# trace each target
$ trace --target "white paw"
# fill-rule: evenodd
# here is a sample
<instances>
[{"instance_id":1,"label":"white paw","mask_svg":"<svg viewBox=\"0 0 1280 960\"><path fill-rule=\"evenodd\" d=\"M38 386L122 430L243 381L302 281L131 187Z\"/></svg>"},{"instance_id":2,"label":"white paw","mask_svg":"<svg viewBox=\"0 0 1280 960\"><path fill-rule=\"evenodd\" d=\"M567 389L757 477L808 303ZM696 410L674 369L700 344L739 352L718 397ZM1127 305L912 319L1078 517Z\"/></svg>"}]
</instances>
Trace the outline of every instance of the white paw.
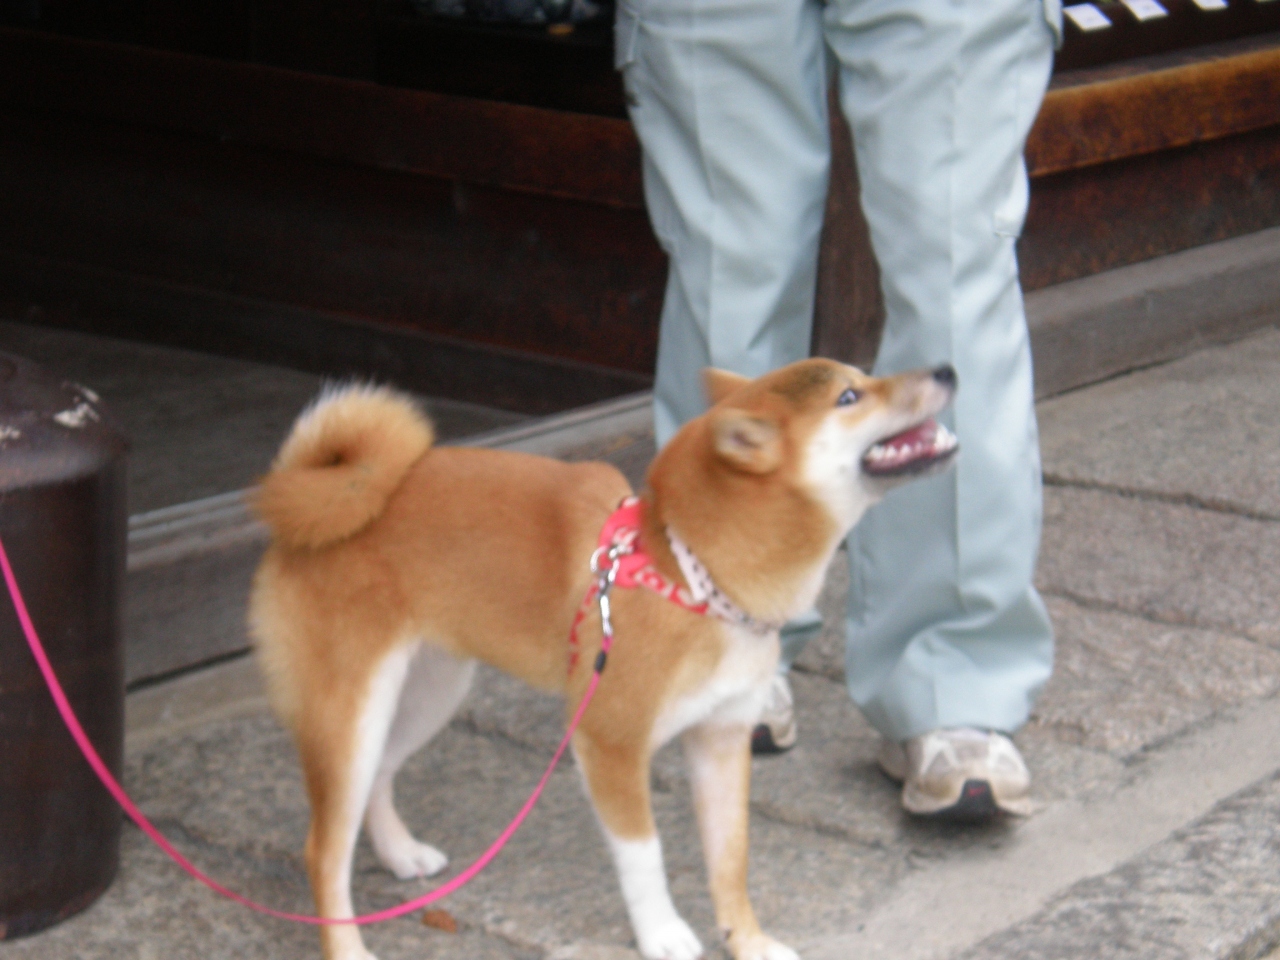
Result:
<instances>
[{"instance_id":1,"label":"white paw","mask_svg":"<svg viewBox=\"0 0 1280 960\"><path fill-rule=\"evenodd\" d=\"M394 849L378 851L380 859L384 866L400 880L407 880L420 877L429 877L443 870L448 864L448 857L433 846L410 839L405 842L396 845Z\"/></svg>"},{"instance_id":2,"label":"white paw","mask_svg":"<svg viewBox=\"0 0 1280 960\"><path fill-rule=\"evenodd\" d=\"M363 945L357 945L347 948L341 948L333 952L326 960L377 960L376 956L363 947Z\"/></svg>"},{"instance_id":3,"label":"white paw","mask_svg":"<svg viewBox=\"0 0 1280 960\"><path fill-rule=\"evenodd\" d=\"M769 937L765 937L766 942L764 951L762 955L765 960L799 960L799 955L791 948Z\"/></svg>"},{"instance_id":4,"label":"white paw","mask_svg":"<svg viewBox=\"0 0 1280 960\"><path fill-rule=\"evenodd\" d=\"M703 949L697 937L685 922L677 915L637 932L638 945L641 954L648 960L695 960L703 956Z\"/></svg>"},{"instance_id":5,"label":"white paw","mask_svg":"<svg viewBox=\"0 0 1280 960\"><path fill-rule=\"evenodd\" d=\"M766 935L762 934L743 944L731 944L731 950L736 960L799 960L799 956L794 950Z\"/></svg>"}]
</instances>

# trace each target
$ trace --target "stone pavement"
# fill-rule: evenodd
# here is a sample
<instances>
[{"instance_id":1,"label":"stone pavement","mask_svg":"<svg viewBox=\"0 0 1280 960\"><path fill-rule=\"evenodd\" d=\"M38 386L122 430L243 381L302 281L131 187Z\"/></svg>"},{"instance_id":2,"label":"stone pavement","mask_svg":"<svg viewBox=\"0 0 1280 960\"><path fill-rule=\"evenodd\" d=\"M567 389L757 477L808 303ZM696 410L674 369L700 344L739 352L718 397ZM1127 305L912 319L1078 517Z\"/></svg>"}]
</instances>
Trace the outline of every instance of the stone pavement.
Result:
<instances>
[{"instance_id":1,"label":"stone pavement","mask_svg":"<svg viewBox=\"0 0 1280 960\"><path fill-rule=\"evenodd\" d=\"M1114 958L1255 960L1280 943L1280 412L1280 331L1271 331L1046 400L1039 405L1047 486L1040 583L1058 630L1057 670L1018 741L1034 771L1038 812L1029 819L968 828L915 822L899 811L895 789L874 767L877 738L843 693L838 613L848 574L838 559L822 602L831 628L806 651L794 676L802 740L789 755L758 760L754 766L751 883L763 923L809 960ZM310 907L300 858L307 814L292 747L264 706L251 662L242 659L131 694L126 785L165 831L204 868L244 893L288 910ZM368 943L382 960L416 957L486 960L622 960L636 956L610 866L576 775L566 763L520 834L487 872L444 904L459 925L453 934L405 918L368 931ZM402 773L397 790L408 822L462 866L481 852L527 795L559 736L559 704L486 671L456 721ZM169 960L318 957L314 932L247 913L189 882L132 828L125 829L121 877L96 906L51 932L0 947L3 960L136 957ZM709 946L716 940L679 752L669 748L656 759L654 798L676 902ZM431 881L400 883L379 870L362 841L354 880L358 907L377 910L428 889ZM648 439L625 435L576 451L621 458L634 475L644 463Z\"/></svg>"}]
</instances>

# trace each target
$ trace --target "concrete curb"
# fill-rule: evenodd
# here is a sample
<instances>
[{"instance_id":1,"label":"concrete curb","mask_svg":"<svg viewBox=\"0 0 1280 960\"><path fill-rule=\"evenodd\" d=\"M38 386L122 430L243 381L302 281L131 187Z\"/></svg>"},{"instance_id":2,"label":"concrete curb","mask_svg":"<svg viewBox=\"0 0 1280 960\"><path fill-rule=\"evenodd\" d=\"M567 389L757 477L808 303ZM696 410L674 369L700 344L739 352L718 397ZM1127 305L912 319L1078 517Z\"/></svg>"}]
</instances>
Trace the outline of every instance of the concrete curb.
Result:
<instances>
[{"instance_id":1,"label":"concrete curb","mask_svg":"<svg viewBox=\"0 0 1280 960\"><path fill-rule=\"evenodd\" d=\"M1280 321L1280 228L1274 228L1176 253L1035 291L1025 297L1036 371L1036 392L1041 399L1142 366L1183 355L1209 342L1227 340Z\"/></svg>"},{"instance_id":2,"label":"concrete curb","mask_svg":"<svg viewBox=\"0 0 1280 960\"><path fill-rule=\"evenodd\" d=\"M572 450L626 433L647 432L652 424L652 392L644 391L616 398L554 415L469 437L459 443L467 446L486 447L549 456L560 456Z\"/></svg>"},{"instance_id":3,"label":"concrete curb","mask_svg":"<svg viewBox=\"0 0 1280 960\"><path fill-rule=\"evenodd\" d=\"M133 516L129 520L125 617L127 683L160 678L200 663L205 663L247 648L243 599L247 596L253 572L266 542L266 531L248 511L243 490Z\"/></svg>"},{"instance_id":4,"label":"concrete curb","mask_svg":"<svg viewBox=\"0 0 1280 960\"><path fill-rule=\"evenodd\" d=\"M1258 960L1280 943L1280 872L1276 867L1280 844L1275 828L1280 815L1280 776L1280 771L1216 804L1211 811L1108 874L1077 883L1034 916L987 939L957 960L1066 960L1084 957L1113 960Z\"/></svg>"}]
</instances>

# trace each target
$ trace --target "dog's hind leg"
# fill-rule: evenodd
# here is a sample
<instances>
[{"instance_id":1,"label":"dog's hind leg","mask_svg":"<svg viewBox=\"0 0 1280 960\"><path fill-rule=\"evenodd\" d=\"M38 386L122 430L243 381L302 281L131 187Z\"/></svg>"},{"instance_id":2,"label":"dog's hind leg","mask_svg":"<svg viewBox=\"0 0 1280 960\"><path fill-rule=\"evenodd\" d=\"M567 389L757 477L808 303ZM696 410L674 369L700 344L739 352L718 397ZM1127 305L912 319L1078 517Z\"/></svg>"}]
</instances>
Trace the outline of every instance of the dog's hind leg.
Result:
<instances>
[{"instance_id":1,"label":"dog's hind leg","mask_svg":"<svg viewBox=\"0 0 1280 960\"><path fill-rule=\"evenodd\" d=\"M652 816L649 781L649 754L647 748L621 746L613 743L598 748L592 739L581 731L574 739L574 751L616 865L623 896L641 954L650 960L695 960L704 954L698 938L679 915L671 901L660 842Z\"/></svg>"},{"instance_id":2,"label":"dog's hind leg","mask_svg":"<svg viewBox=\"0 0 1280 960\"><path fill-rule=\"evenodd\" d=\"M306 846L306 862L318 913L325 918L348 918L354 916L350 888L352 858L360 824L414 650L409 644L390 651L363 680L352 676L346 683L334 683L325 695L307 704L307 715L299 728L298 744L311 801L312 815ZM322 926L321 937L325 960L371 960L357 927L350 925Z\"/></svg>"},{"instance_id":3,"label":"dog's hind leg","mask_svg":"<svg viewBox=\"0 0 1280 960\"><path fill-rule=\"evenodd\" d=\"M451 718L468 691L474 675L476 661L460 659L443 650L423 644L411 662L378 769L374 778L365 819L366 830L377 857L384 867L401 879L433 875L444 868L448 861L444 853L415 839L404 824L394 806L394 777L404 762L426 744Z\"/></svg>"}]
</instances>

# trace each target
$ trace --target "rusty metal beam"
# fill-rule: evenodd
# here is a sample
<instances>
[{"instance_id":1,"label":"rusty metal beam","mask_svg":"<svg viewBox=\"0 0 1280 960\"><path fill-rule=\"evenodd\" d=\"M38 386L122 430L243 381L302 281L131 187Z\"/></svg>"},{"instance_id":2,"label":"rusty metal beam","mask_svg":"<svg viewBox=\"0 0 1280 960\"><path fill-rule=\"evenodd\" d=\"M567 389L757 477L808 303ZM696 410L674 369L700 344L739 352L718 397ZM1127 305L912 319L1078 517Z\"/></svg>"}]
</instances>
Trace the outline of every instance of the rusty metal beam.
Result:
<instances>
[{"instance_id":1,"label":"rusty metal beam","mask_svg":"<svg viewBox=\"0 0 1280 960\"><path fill-rule=\"evenodd\" d=\"M1032 177L1059 173L1257 130L1280 123L1280 37L1274 47L1127 75L1110 76L1088 82L1060 86L1049 91L1027 144L1027 164Z\"/></svg>"}]
</instances>

